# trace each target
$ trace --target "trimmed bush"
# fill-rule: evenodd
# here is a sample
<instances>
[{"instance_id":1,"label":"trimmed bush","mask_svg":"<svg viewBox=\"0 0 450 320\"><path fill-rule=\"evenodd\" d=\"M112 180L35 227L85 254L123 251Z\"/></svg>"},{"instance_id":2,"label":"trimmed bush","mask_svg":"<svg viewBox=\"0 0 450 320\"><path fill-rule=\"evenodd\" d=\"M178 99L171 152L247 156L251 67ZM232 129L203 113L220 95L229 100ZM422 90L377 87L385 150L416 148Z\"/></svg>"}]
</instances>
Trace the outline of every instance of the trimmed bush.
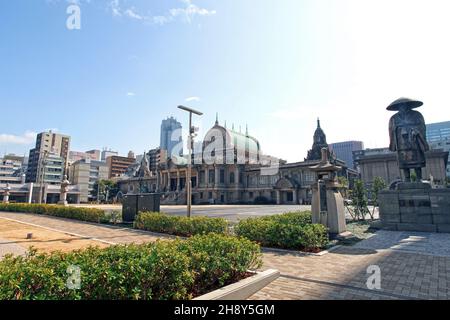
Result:
<instances>
[{"instance_id":1,"label":"trimmed bush","mask_svg":"<svg viewBox=\"0 0 450 320\"><path fill-rule=\"evenodd\" d=\"M256 268L261 265L261 255L259 246L247 240L221 235L211 234L206 236L195 236L187 240L161 241L140 245L113 246L103 249L93 247L68 253L39 254L33 251L25 257L6 256L0 263L0 300L24 300L28 299L39 300L157 300L190 299L198 295L246 277L248 269ZM71 265L80 269L80 289L70 289L67 285L70 275L67 270Z\"/></svg>"},{"instance_id":2,"label":"trimmed bush","mask_svg":"<svg viewBox=\"0 0 450 320\"><path fill-rule=\"evenodd\" d=\"M256 218L245 219L239 222L235 229L236 234L249 239L255 241L263 246L268 247L309 251L317 251L326 246L329 240L327 230L324 226L316 224L312 224L311 216L311 212L292 212L287 214Z\"/></svg>"},{"instance_id":3,"label":"trimmed bush","mask_svg":"<svg viewBox=\"0 0 450 320\"><path fill-rule=\"evenodd\" d=\"M90 208L82 208L61 206L57 205L41 204L36 204L14 203L8 204L0 203L0 211L14 212L29 213L34 213L77 220L100 223L105 223L109 222L109 219L103 210Z\"/></svg>"},{"instance_id":4,"label":"trimmed bush","mask_svg":"<svg viewBox=\"0 0 450 320\"><path fill-rule=\"evenodd\" d=\"M228 225L227 221L221 218L199 217L193 217L189 218L180 216L171 216L163 213L147 212L141 212L137 217L134 224L135 228L143 230L180 236L187 237L194 235L212 233L224 234L227 233Z\"/></svg>"}]
</instances>

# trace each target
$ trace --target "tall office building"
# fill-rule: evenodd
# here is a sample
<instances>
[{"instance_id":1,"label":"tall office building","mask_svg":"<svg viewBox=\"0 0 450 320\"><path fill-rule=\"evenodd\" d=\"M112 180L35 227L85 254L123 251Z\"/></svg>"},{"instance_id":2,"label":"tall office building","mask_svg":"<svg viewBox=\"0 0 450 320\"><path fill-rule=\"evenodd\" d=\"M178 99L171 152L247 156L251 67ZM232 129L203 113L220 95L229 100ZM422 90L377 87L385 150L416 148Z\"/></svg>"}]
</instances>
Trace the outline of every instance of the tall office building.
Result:
<instances>
[{"instance_id":1,"label":"tall office building","mask_svg":"<svg viewBox=\"0 0 450 320\"><path fill-rule=\"evenodd\" d=\"M161 161L161 149L157 148L158 149L153 149L148 152L149 168L149 169L152 173L156 173L159 165Z\"/></svg>"},{"instance_id":2,"label":"tall office building","mask_svg":"<svg viewBox=\"0 0 450 320\"><path fill-rule=\"evenodd\" d=\"M431 149L435 149L436 150L441 149L447 152L450 152L450 121L445 122L427 124L427 139L429 143ZM450 164L448 164L446 169L447 177L450 177Z\"/></svg>"},{"instance_id":3,"label":"tall office building","mask_svg":"<svg viewBox=\"0 0 450 320\"><path fill-rule=\"evenodd\" d=\"M39 133L37 136L35 148L31 149L29 155L29 160L26 178L26 182L41 182L42 178L49 172L49 179L54 183L58 182L56 176L52 170L58 170L58 174L57 176L61 178L59 182L61 182L66 170L68 163L70 141L70 137L66 135L54 133L51 131ZM53 167L58 167L58 168L46 167L46 163L51 163ZM62 172L59 172L59 168L61 168ZM47 172L43 170L50 170Z\"/></svg>"},{"instance_id":4,"label":"tall office building","mask_svg":"<svg viewBox=\"0 0 450 320\"><path fill-rule=\"evenodd\" d=\"M329 145L330 149L330 151L334 152L334 153L338 159L343 160L349 168L355 168L355 166L353 156L353 152L356 151L362 150L364 149L364 145L362 141L344 141L346 142L332 143Z\"/></svg>"},{"instance_id":5,"label":"tall office building","mask_svg":"<svg viewBox=\"0 0 450 320\"><path fill-rule=\"evenodd\" d=\"M171 116L170 118L163 120L161 126L160 145L160 149L165 150L166 149L169 159L174 152L181 156L183 153L182 145L178 153L175 147L181 143L182 144L182 127L181 123Z\"/></svg>"}]
</instances>

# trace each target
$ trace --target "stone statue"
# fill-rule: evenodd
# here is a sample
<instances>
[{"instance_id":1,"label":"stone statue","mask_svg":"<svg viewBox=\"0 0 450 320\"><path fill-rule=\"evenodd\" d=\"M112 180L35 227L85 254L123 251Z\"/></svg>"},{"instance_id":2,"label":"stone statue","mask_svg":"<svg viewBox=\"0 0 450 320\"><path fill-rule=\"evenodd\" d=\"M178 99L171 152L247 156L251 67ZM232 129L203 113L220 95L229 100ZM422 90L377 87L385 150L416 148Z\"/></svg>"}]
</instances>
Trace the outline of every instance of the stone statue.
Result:
<instances>
[{"instance_id":1,"label":"stone statue","mask_svg":"<svg viewBox=\"0 0 450 320\"><path fill-rule=\"evenodd\" d=\"M389 150L397 152L398 156L399 167L404 173L406 183L411 181L411 169L415 170L418 181L422 180L422 168L426 166L426 160L425 153L430 149L426 139L426 127L424 119L421 113L413 110L423 105L423 102L404 98L400 98L392 103L387 109L390 111L399 111L390 120L389 126L390 140L390 145Z\"/></svg>"}]
</instances>

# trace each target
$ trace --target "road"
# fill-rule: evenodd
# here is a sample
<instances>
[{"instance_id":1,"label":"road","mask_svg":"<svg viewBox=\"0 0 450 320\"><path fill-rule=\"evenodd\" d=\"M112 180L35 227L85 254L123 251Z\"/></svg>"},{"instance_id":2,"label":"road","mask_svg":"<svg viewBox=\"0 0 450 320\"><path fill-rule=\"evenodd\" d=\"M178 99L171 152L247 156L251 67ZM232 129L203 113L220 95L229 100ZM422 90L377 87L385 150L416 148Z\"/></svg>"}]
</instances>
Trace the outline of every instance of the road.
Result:
<instances>
[{"instance_id":1,"label":"road","mask_svg":"<svg viewBox=\"0 0 450 320\"><path fill-rule=\"evenodd\" d=\"M294 211L306 211L311 210L311 206L289 205L206 205L202 206L192 206L192 216L222 217L230 221L236 221L251 217L256 217L279 214ZM161 206L161 211L166 213L180 216L185 215L187 211L186 206ZM122 209L121 205L85 205L71 205L75 207L85 207L102 209L107 211L116 210L120 210Z\"/></svg>"},{"instance_id":2,"label":"road","mask_svg":"<svg viewBox=\"0 0 450 320\"><path fill-rule=\"evenodd\" d=\"M200 206L192 206L192 216L222 217L232 222L236 222L242 219L253 217L258 217L285 213L295 211L310 211L312 206L298 205L204 205ZM185 206L177 206L161 206L161 211L168 214L183 216L186 215L187 210ZM70 205L76 207L85 207L102 209L108 211L116 210L121 211L123 206L119 205L92 205L82 204L80 205ZM346 218L350 220L351 218L350 214L346 211ZM378 209L375 213L375 218L378 219ZM367 215L365 219L370 219L369 215ZM374 207L369 207L370 211Z\"/></svg>"}]
</instances>

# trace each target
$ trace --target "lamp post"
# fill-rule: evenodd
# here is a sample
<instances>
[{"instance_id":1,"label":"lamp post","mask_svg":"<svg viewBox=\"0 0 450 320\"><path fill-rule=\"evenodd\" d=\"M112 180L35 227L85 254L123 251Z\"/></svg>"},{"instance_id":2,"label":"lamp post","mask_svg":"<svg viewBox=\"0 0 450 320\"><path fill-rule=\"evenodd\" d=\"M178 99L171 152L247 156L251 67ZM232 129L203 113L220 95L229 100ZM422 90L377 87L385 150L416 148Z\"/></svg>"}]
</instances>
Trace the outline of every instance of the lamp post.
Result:
<instances>
[{"instance_id":1,"label":"lamp post","mask_svg":"<svg viewBox=\"0 0 450 320\"><path fill-rule=\"evenodd\" d=\"M191 217L192 199L192 181L191 177L192 163L192 151L193 139L193 135L195 131L194 127L192 125L192 115L193 113L200 116L204 114L199 111L181 105L177 108L189 112L189 125L188 148L188 167L186 181L187 179L187 217L189 218Z\"/></svg>"}]
</instances>

